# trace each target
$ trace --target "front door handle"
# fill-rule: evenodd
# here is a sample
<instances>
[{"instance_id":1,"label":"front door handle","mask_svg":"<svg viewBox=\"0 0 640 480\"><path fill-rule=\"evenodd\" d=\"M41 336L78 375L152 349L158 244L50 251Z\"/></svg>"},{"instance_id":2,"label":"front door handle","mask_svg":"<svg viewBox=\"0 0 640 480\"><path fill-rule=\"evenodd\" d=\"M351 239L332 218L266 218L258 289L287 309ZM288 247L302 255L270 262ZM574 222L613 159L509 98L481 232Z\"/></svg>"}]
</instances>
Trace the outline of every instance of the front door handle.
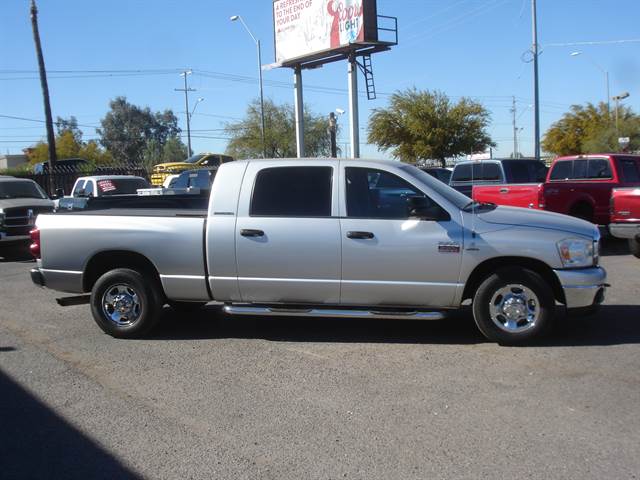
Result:
<instances>
[{"instance_id":1,"label":"front door handle","mask_svg":"<svg viewBox=\"0 0 640 480\"><path fill-rule=\"evenodd\" d=\"M265 231L253 229L241 229L240 234L244 237L262 237L265 235L264 232Z\"/></svg>"},{"instance_id":2,"label":"front door handle","mask_svg":"<svg viewBox=\"0 0 640 480\"><path fill-rule=\"evenodd\" d=\"M352 239L372 239L376 236L371 232L355 231L351 231L347 233L347 238Z\"/></svg>"}]
</instances>

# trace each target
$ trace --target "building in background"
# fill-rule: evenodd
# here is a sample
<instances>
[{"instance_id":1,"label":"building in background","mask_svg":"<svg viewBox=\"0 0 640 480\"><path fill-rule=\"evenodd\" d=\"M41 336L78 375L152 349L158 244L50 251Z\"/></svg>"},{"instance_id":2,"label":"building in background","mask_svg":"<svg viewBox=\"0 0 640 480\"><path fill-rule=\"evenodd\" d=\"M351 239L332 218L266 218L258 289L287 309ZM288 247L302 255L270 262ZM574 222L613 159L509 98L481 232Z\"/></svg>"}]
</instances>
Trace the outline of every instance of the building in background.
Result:
<instances>
[{"instance_id":1,"label":"building in background","mask_svg":"<svg viewBox=\"0 0 640 480\"><path fill-rule=\"evenodd\" d=\"M14 155L6 154L0 154L0 170L16 168L28 163L28 159L27 155L23 154L12 154Z\"/></svg>"}]
</instances>

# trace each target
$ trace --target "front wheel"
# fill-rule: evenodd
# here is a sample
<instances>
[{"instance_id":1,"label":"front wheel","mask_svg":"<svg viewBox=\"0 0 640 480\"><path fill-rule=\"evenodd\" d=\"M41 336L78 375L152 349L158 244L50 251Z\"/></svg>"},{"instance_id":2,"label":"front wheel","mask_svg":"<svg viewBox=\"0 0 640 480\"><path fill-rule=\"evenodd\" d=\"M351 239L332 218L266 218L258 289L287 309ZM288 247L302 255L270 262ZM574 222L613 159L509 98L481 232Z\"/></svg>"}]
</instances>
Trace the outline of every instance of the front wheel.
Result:
<instances>
[{"instance_id":1,"label":"front wheel","mask_svg":"<svg viewBox=\"0 0 640 480\"><path fill-rule=\"evenodd\" d=\"M501 269L488 277L482 282L475 295L473 302L473 311L475 322L482 333L490 340L506 345L514 345L523 344L542 337L548 332L554 320L555 314L555 302L552 290L538 274L525 268L514 267Z\"/></svg>"},{"instance_id":2,"label":"front wheel","mask_svg":"<svg viewBox=\"0 0 640 480\"><path fill-rule=\"evenodd\" d=\"M110 271L101 276L94 285L91 296L91 307L93 318L101 329L108 334L117 338L137 338L149 332L158 322L163 301L159 285L157 281L148 277L137 271L123 268Z\"/></svg>"}]
</instances>

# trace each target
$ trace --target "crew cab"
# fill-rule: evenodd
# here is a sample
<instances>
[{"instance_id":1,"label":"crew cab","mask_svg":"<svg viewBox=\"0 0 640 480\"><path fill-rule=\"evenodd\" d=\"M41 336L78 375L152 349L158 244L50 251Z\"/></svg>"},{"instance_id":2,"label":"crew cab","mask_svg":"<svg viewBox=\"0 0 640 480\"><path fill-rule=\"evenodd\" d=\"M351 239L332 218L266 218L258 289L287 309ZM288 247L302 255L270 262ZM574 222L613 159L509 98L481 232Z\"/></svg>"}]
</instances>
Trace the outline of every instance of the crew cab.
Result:
<instances>
[{"instance_id":1,"label":"crew cab","mask_svg":"<svg viewBox=\"0 0 640 480\"><path fill-rule=\"evenodd\" d=\"M640 258L640 187L635 188L628 188L614 189L611 198L611 222L609 226L610 233L615 237L629 240L629 246L631 251L636 257Z\"/></svg>"},{"instance_id":2,"label":"crew cab","mask_svg":"<svg viewBox=\"0 0 640 480\"><path fill-rule=\"evenodd\" d=\"M471 198L473 188L478 185L500 185L508 183L513 184L538 183L544 182L547 172L547 168L543 162L531 159L497 159L491 160L461 162L455 165L451 178L450 186Z\"/></svg>"},{"instance_id":3,"label":"crew cab","mask_svg":"<svg viewBox=\"0 0 640 480\"><path fill-rule=\"evenodd\" d=\"M93 176L79 177L74 184L71 195L55 200L57 209L71 209L85 208L88 200L88 198L121 195L136 195L138 190L150 187L148 180L141 177L125 175L105 175L103 176Z\"/></svg>"},{"instance_id":4,"label":"crew cab","mask_svg":"<svg viewBox=\"0 0 640 480\"><path fill-rule=\"evenodd\" d=\"M473 187L473 198L479 202L489 202L501 205L516 206L547 210L580 218L601 225L608 225L610 221L610 207L611 193L614 188L640 186L640 156L621 154L598 154L592 155L562 157L555 160L544 183L528 185L477 186Z\"/></svg>"},{"instance_id":5,"label":"crew cab","mask_svg":"<svg viewBox=\"0 0 640 480\"><path fill-rule=\"evenodd\" d=\"M43 212L51 212L53 208L53 203L41 187L35 182L31 180L4 176L0 176L0 248L12 244L24 244L29 242L29 232L34 226L37 215Z\"/></svg>"},{"instance_id":6,"label":"crew cab","mask_svg":"<svg viewBox=\"0 0 640 480\"><path fill-rule=\"evenodd\" d=\"M557 301L573 311L597 306L605 299L606 273L599 265L599 230L587 222L545 212L472 204L470 199L413 166L387 161L320 159L265 159L226 163L218 169L206 210L181 208L169 209L106 208L39 216L31 247L38 264L30 274L35 284L74 294L92 293L89 300L94 320L109 335L126 338L144 335L157 323L162 306L168 303L176 308L197 307L211 301L223 302L226 314L237 315L408 319L437 320L471 300L476 324L487 338L506 344L525 343L544 334L554 322Z\"/></svg>"}]
</instances>

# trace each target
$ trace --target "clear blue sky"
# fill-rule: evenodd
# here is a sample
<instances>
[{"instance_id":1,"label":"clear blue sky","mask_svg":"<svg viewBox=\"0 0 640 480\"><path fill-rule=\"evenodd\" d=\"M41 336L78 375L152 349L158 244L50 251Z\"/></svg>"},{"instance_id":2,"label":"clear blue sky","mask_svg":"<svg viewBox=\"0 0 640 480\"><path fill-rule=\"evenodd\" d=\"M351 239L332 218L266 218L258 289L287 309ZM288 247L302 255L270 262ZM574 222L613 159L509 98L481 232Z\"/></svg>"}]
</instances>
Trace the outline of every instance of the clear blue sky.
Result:
<instances>
[{"instance_id":1,"label":"clear blue sky","mask_svg":"<svg viewBox=\"0 0 640 480\"><path fill-rule=\"evenodd\" d=\"M263 63L274 61L271 0L83 0L39 0L41 36L49 75L53 116L77 116L87 139L93 137L110 99L122 94L135 104L176 111L184 128L183 95L173 89L181 86L181 78L172 69L190 68L217 74L190 76L191 86L199 91L191 98L206 97L193 118L194 137L193 142L195 151L222 151L226 144L222 130L225 122L243 116L247 102L258 95L257 83L240 81L232 75L257 78L257 62L253 43L239 23L230 23L229 16L239 13L264 44ZM450 95L475 97L491 110L493 121L490 132L498 144L497 154L507 156L512 152L511 95L518 97L520 140L524 154L532 154L533 130L531 65L521 61L531 42L530 0L378 0L378 13L399 17L400 45L393 50L373 57L378 100L361 99L361 127L365 129L370 109L385 106L390 92L410 87L438 89ZM540 42L543 46L541 73L542 124L544 130L572 104L605 100L605 77L595 65L610 71L612 96L627 90L632 94L626 103L640 112L640 43L576 47L543 47L547 44L586 41L603 41L640 38L640 2L636 0L539 0ZM30 24L28 0L3 0L0 4L0 114L41 120L44 116ZM305 100L315 112L329 112L337 108L347 109L346 63L339 63L305 73ZM0 151L15 153L45 136L42 124L0 118ZM292 71L280 69L265 73L266 95L277 102L293 102ZM162 70L154 74L118 76L77 72L131 70ZM371 146L363 146L364 156L385 157ZM582 50L583 56L570 57L571 51ZM348 139L347 128L342 128L341 141ZM327 87L338 91L314 90L312 86Z\"/></svg>"}]
</instances>

